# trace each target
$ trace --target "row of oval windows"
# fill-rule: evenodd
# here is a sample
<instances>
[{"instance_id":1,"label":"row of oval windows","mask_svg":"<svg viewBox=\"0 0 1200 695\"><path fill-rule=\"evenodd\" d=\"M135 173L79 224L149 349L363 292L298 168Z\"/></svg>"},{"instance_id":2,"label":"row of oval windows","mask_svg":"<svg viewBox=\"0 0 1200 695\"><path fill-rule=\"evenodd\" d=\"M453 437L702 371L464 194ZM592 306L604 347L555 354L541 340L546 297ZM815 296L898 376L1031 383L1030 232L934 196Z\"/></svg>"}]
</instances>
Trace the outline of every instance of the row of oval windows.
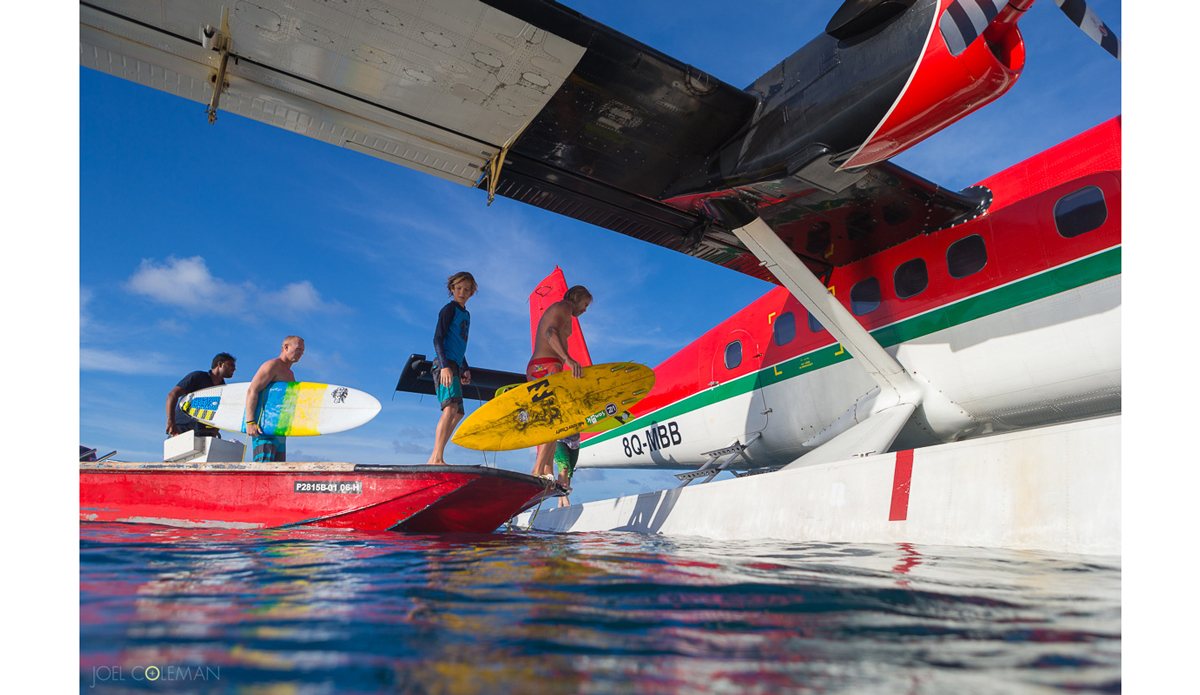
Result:
<instances>
[{"instance_id":1,"label":"row of oval windows","mask_svg":"<svg viewBox=\"0 0 1200 695\"><path fill-rule=\"evenodd\" d=\"M1097 186L1088 186L1060 198L1055 204L1054 213L1057 232L1064 238L1073 238L1100 227L1107 220L1107 210L1102 192ZM951 277L957 279L965 278L981 271L987 263L987 253L984 239L978 235L972 235L956 241L947 248L946 255L947 268ZM916 296L928 288L928 271L924 258L915 258L899 265L893 273L893 281L896 295L901 301ZM881 305L881 288L877 278L869 277L852 286L850 296L852 313L857 316L868 314ZM796 336L795 315L787 311L773 322L773 341L778 347L790 343ZM726 345L724 361L727 370L740 366L742 359L742 345L738 339ZM811 332L820 332L824 327L809 312L808 321Z\"/></svg>"}]
</instances>

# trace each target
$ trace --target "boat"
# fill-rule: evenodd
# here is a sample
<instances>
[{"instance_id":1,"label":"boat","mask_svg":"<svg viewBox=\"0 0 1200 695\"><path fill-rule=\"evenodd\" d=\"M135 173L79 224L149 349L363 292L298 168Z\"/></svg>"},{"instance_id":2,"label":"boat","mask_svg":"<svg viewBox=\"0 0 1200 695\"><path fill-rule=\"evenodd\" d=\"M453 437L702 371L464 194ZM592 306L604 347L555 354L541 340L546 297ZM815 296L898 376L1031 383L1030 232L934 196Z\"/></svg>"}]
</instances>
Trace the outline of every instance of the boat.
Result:
<instances>
[{"instance_id":1,"label":"boat","mask_svg":"<svg viewBox=\"0 0 1200 695\"><path fill-rule=\"evenodd\" d=\"M80 522L116 522L196 528L269 529L303 526L377 531L384 530L418 533L464 532L483 533L493 532L507 520L551 497L562 496L566 490L550 480L507 470L476 466L415 465L407 466L329 462L270 463L238 462L152 462L80 461Z\"/></svg>"}]
</instances>

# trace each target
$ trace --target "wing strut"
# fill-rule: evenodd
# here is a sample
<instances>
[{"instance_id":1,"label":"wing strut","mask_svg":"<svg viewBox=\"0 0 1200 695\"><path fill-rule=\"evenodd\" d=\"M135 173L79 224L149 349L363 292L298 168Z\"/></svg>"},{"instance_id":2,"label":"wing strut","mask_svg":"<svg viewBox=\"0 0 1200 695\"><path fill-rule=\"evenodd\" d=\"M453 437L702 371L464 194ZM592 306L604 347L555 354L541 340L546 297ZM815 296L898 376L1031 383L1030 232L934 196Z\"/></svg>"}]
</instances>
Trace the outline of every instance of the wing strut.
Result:
<instances>
[{"instance_id":1,"label":"wing strut","mask_svg":"<svg viewBox=\"0 0 1200 695\"><path fill-rule=\"evenodd\" d=\"M879 385L880 391L867 418L857 422L831 440L802 456L787 466L804 466L864 455L885 453L901 430L924 400L925 391L898 361L881 346L847 309L830 294L825 286L768 225L743 203L727 199L708 201L708 212L733 232L737 237L791 293L856 359Z\"/></svg>"},{"instance_id":2,"label":"wing strut","mask_svg":"<svg viewBox=\"0 0 1200 695\"><path fill-rule=\"evenodd\" d=\"M894 394L894 399L882 398L880 402L920 404L921 390L908 373L870 334L845 307L830 294L824 285L764 221L738 201L714 200L707 203L714 217L730 228L735 235L819 322L863 365L885 394Z\"/></svg>"}]
</instances>

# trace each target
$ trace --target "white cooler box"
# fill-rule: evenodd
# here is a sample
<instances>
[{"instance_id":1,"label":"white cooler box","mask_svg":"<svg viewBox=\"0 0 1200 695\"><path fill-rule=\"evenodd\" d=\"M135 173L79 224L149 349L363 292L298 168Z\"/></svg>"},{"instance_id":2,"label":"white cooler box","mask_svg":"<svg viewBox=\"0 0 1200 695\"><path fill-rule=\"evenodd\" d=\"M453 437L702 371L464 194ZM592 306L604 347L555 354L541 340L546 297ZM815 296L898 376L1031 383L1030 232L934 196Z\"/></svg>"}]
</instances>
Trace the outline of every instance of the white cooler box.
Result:
<instances>
[{"instance_id":1,"label":"white cooler box","mask_svg":"<svg viewBox=\"0 0 1200 695\"><path fill-rule=\"evenodd\" d=\"M188 431L164 441L164 462L242 462L244 455L245 445L237 440L227 440L210 437L196 436L194 431Z\"/></svg>"}]
</instances>

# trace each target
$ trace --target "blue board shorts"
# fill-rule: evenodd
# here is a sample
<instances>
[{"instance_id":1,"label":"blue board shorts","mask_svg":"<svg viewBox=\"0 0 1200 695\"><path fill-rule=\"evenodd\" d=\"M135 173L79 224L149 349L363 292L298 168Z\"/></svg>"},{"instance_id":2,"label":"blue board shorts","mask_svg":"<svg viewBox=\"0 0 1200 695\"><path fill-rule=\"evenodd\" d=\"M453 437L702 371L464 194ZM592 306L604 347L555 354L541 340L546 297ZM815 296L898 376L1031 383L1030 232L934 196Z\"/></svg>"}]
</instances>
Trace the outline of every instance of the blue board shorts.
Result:
<instances>
[{"instance_id":1,"label":"blue board shorts","mask_svg":"<svg viewBox=\"0 0 1200 695\"><path fill-rule=\"evenodd\" d=\"M251 437L251 443L253 450L253 461L258 462L286 462L286 436L261 436L259 437Z\"/></svg>"},{"instance_id":2,"label":"blue board shorts","mask_svg":"<svg viewBox=\"0 0 1200 695\"><path fill-rule=\"evenodd\" d=\"M448 387L443 386L440 379L440 369L435 370L434 379L436 387L436 396L439 400L441 409L445 409L453 405L457 407L458 413L462 414L465 412L463 402L461 381L459 369L453 363L449 367L452 372L452 384Z\"/></svg>"}]
</instances>

